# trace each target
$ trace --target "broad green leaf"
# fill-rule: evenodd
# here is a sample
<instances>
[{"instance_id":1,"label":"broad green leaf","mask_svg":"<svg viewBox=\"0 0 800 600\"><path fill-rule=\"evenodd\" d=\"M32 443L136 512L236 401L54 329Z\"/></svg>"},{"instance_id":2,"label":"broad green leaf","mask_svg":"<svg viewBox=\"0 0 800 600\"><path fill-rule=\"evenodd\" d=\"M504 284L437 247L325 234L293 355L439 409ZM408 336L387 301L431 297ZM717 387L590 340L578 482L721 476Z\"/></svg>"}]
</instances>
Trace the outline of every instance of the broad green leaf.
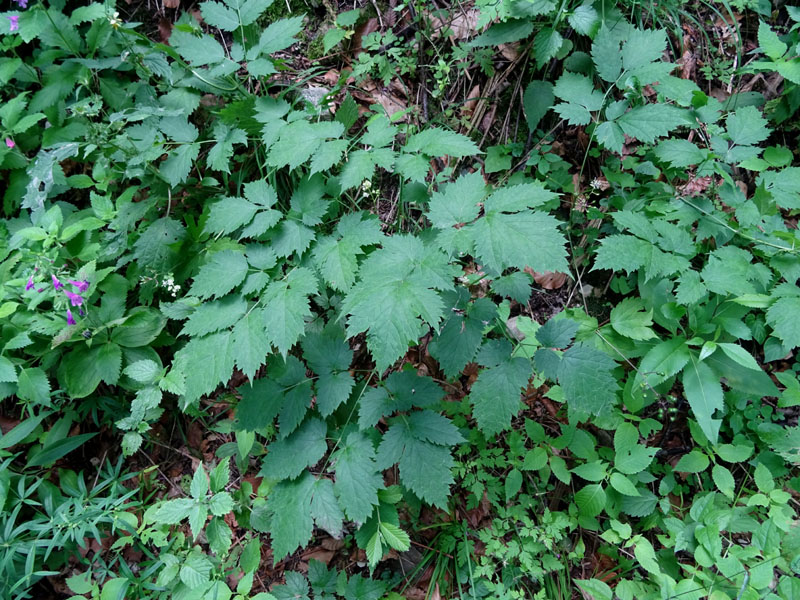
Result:
<instances>
[{"instance_id":1,"label":"broad green leaf","mask_svg":"<svg viewBox=\"0 0 800 600\"><path fill-rule=\"evenodd\" d=\"M766 321L773 329L774 335L779 338L785 343L792 348L800 346L800 321L797 317L800 312L800 296L791 295L777 299L766 312Z\"/></svg>"},{"instance_id":2,"label":"broad green leaf","mask_svg":"<svg viewBox=\"0 0 800 600\"><path fill-rule=\"evenodd\" d=\"M345 442L333 457L336 475L334 486L334 490L345 513L350 520L361 522L365 522L372 513L373 509L378 503L378 490L383 488L383 480L375 464L375 453L372 443L363 433L354 432L349 434Z\"/></svg>"},{"instance_id":3,"label":"broad green leaf","mask_svg":"<svg viewBox=\"0 0 800 600\"><path fill-rule=\"evenodd\" d=\"M272 540L273 560L275 565L283 558L298 548L307 544L311 537L313 529L313 519L311 513L311 504L316 480L310 472L305 471L297 479L280 481L272 490L267 499L267 507L271 515L269 526L269 530Z\"/></svg>"},{"instance_id":4,"label":"broad green leaf","mask_svg":"<svg viewBox=\"0 0 800 600\"><path fill-rule=\"evenodd\" d=\"M259 367L265 362L269 349L269 338L266 331L264 310L251 310L235 324L233 330L232 351L236 366L252 380Z\"/></svg>"},{"instance_id":5,"label":"broad green leaf","mask_svg":"<svg viewBox=\"0 0 800 600\"><path fill-rule=\"evenodd\" d=\"M651 348L640 361L633 385L643 385L646 381L651 387L656 385L681 371L689 360L690 354L684 338L679 336L660 342Z\"/></svg>"},{"instance_id":6,"label":"broad green leaf","mask_svg":"<svg viewBox=\"0 0 800 600\"><path fill-rule=\"evenodd\" d=\"M431 341L428 348L432 356L437 359L442 369L448 378L456 377L474 357L481 344L486 323L491 322L495 315L496 305L487 299L478 297L473 303L468 304L463 315L453 311L443 326Z\"/></svg>"},{"instance_id":7,"label":"broad green leaf","mask_svg":"<svg viewBox=\"0 0 800 600\"><path fill-rule=\"evenodd\" d=\"M626 298L611 310L610 321L613 329L623 336L636 340L646 340L657 336L652 329L652 310L644 312L644 303L637 298Z\"/></svg>"},{"instance_id":8,"label":"broad green leaf","mask_svg":"<svg viewBox=\"0 0 800 600\"><path fill-rule=\"evenodd\" d=\"M781 41L776 33L764 22L760 21L757 35L760 48L768 57L775 61L781 58L786 52L788 48L786 44Z\"/></svg>"},{"instance_id":9,"label":"broad green leaf","mask_svg":"<svg viewBox=\"0 0 800 600\"><path fill-rule=\"evenodd\" d=\"M264 312L266 332L271 344L277 348L281 354L285 356L290 348L298 341L305 329L305 319L311 315L308 297L317 291L317 282L311 271L303 266L291 271L284 280L273 282L267 289L264 296L266 302Z\"/></svg>"},{"instance_id":10,"label":"broad green leaf","mask_svg":"<svg viewBox=\"0 0 800 600\"><path fill-rule=\"evenodd\" d=\"M693 165L700 164L706 157L705 153L693 143L683 139L670 139L660 142L654 151L658 159L669 164L674 167L687 167Z\"/></svg>"},{"instance_id":11,"label":"broad green leaf","mask_svg":"<svg viewBox=\"0 0 800 600\"><path fill-rule=\"evenodd\" d=\"M92 393L103 380L111 386L117 383L121 369L122 355L120 346L112 342L94 346L88 349L75 349L65 356L59 368L59 378L72 398L83 398Z\"/></svg>"},{"instance_id":12,"label":"broad green leaf","mask_svg":"<svg viewBox=\"0 0 800 600\"><path fill-rule=\"evenodd\" d=\"M692 451L682 456L681 458L675 466L675 471L694 473L699 473L706 470L710 463L708 456L699 450L692 450Z\"/></svg>"},{"instance_id":13,"label":"broad green leaf","mask_svg":"<svg viewBox=\"0 0 800 600\"><path fill-rule=\"evenodd\" d=\"M198 550L192 552L182 561L180 569L180 580L190 589L195 589L209 582L211 577L212 567L211 561L202 553Z\"/></svg>"},{"instance_id":14,"label":"broad green leaf","mask_svg":"<svg viewBox=\"0 0 800 600\"><path fill-rule=\"evenodd\" d=\"M726 125L728 134L734 144L739 146L756 145L765 140L770 135L770 130L767 126L768 122L757 108L753 106L745 106L728 115L726 119Z\"/></svg>"},{"instance_id":15,"label":"broad green leaf","mask_svg":"<svg viewBox=\"0 0 800 600\"><path fill-rule=\"evenodd\" d=\"M553 85L546 81L534 80L529 83L525 90L523 97L523 105L529 130L531 132L535 131L541 120L554 103L555 97L553 93Z\"/></svg>"},{"instance_id":16,"label":"broad green leaf","mask_svg":"<svg viewBox=\"0 0 800 600\"><path fill-rule=\"evenodd\" d=\"M575 493L574 498L576 504L578 508L579 515L587 517L595 517L601 513L606 506L606 494L604 488L599 484L588 484Z\"/></svg>"},{"instance_id":17,"label":"broad green leaf","mask_svg":"<svg viewBox=\"0 0 800 600\"><path fill-rule=\"evenodd\" d=\"M618 427L614 437L615 457L614 464L616 469L625 474L632 475L645 470L651 463L658 449L646 447L638 443L639 433L635 426L629 423L623 423ZM626 494L629 495L638 495L636 494Z\"/></svg>"},{"instance_id":18,"label":"broad green leaf","mask_svg":"<svg viewBox=\"0 0 800 600\"><path fill-rule=\"evenodd\" d=\"M616 367L616 363L606 354L586 344L575 344L565 352L559 365L558 380L568 404L571 409L590 414L597 415L607 414L617 401L617 392L619 388L616 378L610 372Z\"/></svg>"},{"instance_id":19,"label":"broad green leaf","mask_svg":"<svg viewBox=\"0 0 800 600\"><path fill-rule=\"evenodd\" d=\"M334 493L333 483L328 479L317 479L314 484L311 500L310 510L316 526L323 529L336 538L342 536L342 531L344 516Z\"/></svg>"},{"instance_id":20,"label":"broad green leaf","mask_svg":"<svg viewBox=\"0 0 800 600\"><path fill-rule=\"evenodd\" d=\"M564 41L564 39L558 31L552 28L547 27L539 30L534 40L533 47L534 55L536 59L537 66L541 67L546 63L557 55Z\"/></svg>"},{"instance_id":21,"label":"broad green leaf","mask_svg":"<svg viewBox=\"0 0 800 600\"><path fill-rule=\"evenodd\" d=\"M247 133L241 129L228 127L221 121L216 121L213 130L213 136L216 143L212 147L207 155L208 164L211 168L229 173L234 144L247 144Z\"/></svg>"},{"instance_id":22,"label":"broad green leaf","mask_svg":"<svg viewBox=\"0 0 800 600\"><path fill-rule=\"evenodd\" d=\"M761 368L751 354L739 345L737 344L719 342L717 345L727 356L743 367L756 371L761 371Z\"/></svg>"},{"instance_id":23,"label":"broad green leaf","mask_svg":"<svg viewBox=\"0 0 800 600\"><path fill-rule=\"evenodd\" d=\"M603 581L596 579L583 579L585 580L576 579L575 581L584 593L586 593L591 600L613 600L614 594L611 588Z\"/></svg>"},{"instance_id":24,"label":"broad green leaf","mask_svg":"<svg viewBox=\"0 0 800 600\"><path fill-rule=\"evenodd\" d=\"M712 478L719 491L726 495L729 499L733 500L735 495L735 481L733 476L729 470L725 467L720 465L715 465L712 470Z\"/></svg>"},{"instance_id":25,"label":"broad green leaf","mask_svg":"<svg viewBox=\"0 0 800 600\"><path fill-rule=\"evenodd\" d=\"M200 66L222 62L225 58L225 49L212 37L205 34L198 36L182 30L178 28L174 28L169 40L171 46L189 63L196 66Z\"/></svg>"},{"instance_id":26,"label":"broad green leaf","mask_svg":"<svg viewBox=\"0 0 800 600\"><path fill-rule=\"evenodd\" d=\"M364 254L364 247L380 243L384 237L380 230L380 224L378 220L363 212L348 213L340 219L333 234L320 239L314 248L313 255L314 261L323 278L333 288L339 291L345 292L355 283L359 257Z\"/></svg>"},{"instance_id":27,"label":"broad green leaf","mask_svg":"<svg viewBox=\"0 0 800 600\"><path fill-rule=\"evenodd\" d=\"M421 153L431 156L449 156L456 158L479 154L480 150L468 137L445 129L430 127L409 137L403 151L407 153Z\"/></svg>"},{"instance_id":28,"label":"broad green leaf","mask_svg":"<svg viewBox=\"0 0 800 600\"><path fill-rule=\"evenodd\" d=\"M321 419L309 419L291 434L270 444L260 474L271 479L294 479L305 469L314 465L320 460L327 450L326 437L327 427Z\"/></svg>"},{"instance_id":29,"label":"broad green leaf","mask_svg":"<svg viewBox=\"0 0 800 600\"><path fill-rule=\"evenodd\" d=\"M640 493L632 481L621 473L613 472L609 478L609 482L614 489L625 496L640 496Z\"/></svg>"},{"instance_id":30,"label":"broad green leaf","mask_svg":"<svg viewBox=\"0 0 800 600\"><path fill-rule=\"evenodd\" d=\"M407 533L397 526L391 523L385 522L380 522L380 533L386 543L392 548L398 551L405 552L410 548L410 539Z\"/></svg>"},{"instance_id":31,"label":"broad green leaf","mask_svg":"<svg viewBox=\"0 0 800 600\"><path fill-rule=\"evenodd\" d=\"M665 136L679 126L689 124L684 110L665 104L649 104L634 108L619 118L617 122L625 134L638 140L648 143L653 143L656 138Z\"/></svg>"},{"instance_id":32,"label":"broad green leaf","mask_svg":"<svg viewBox=\"0 0 800 600\"><path fill-rule=\"evenodd\" d=\"M51 390L49 380L45 372L41 369L37 367L21 369L17 382L17 395L19 399L28 402L49 406L50 404L50 392Z\"/></svg>"},{"instance_id":33,"label":"broad green leaf","mask_svg":"<svg viewBox=\"0 0 800 600\"><path fill-rule=\"evenodd\" d=\"M480 211L479 202L484 198L486 188L483 176L478 172L460 176L457 180L444 186L442 190L434 193L431 198L428 208L427 216L435 228L444 229L469 223L478 217Z\"/></svg>"},{"instance_id":34,"label":"broad green leaf","mask_svg":"<svg viewBox=\"0 0 800 600\"><path fill-rule=\"evenodd\" d=\"M209 260L200 269L195 278L189 293L202 298L219 297L224 296L243 281L248 269L247 260L242 253L231 250L225 250L213 254Z\"/></svg>"},{"instance_id":35,"label":"broad green leaf","mask_svg":"<svg viewBox=\"0 0 800 600\"><path fill-rule=\"evenodd\" d=\"M203 16L203 20L212 27L216 27L224 31L235 31L240 25L236 12L219 2L211 1L207 1L200 4L200 9Z\"/></svg>"},{"instance_id":36,"label":"broad green leaf","mask_svg":"<svg viewBox=\"0 0 800 600\"><path fill-rule=\"evenodd\" d=\"M489 436L501 432L509 427L512 419L518 412L521 407L521 392L532 375L529 361L522 358L514 358L506 361L497 366L482 370L470 391L470 400L473 406L473 414L480 429Z\"/></svg>"},{"instance_id":37,"label":"broad green leaf","mask_svg":"<svg viewBox=\"0 0 800 600\"><path fill-rule=\"evenodd\" d=\"M14 365L6 356L0 356L0 382L16 383L19 378Z\"/></svg>"},{"instance_id":38,"label":"broad green leaf","mask_svg":"<svg viewBox=\"0 0 800 600\"><path fill-rule=\"evenodd\" d=\"M153 515L153 519L158 523L171 524L175 524L179 523L188 517L192 508L197 502L190 498L180 498L167 501L160 506Z\"/></svg>"},{"instance_id":39,"label":"broad green leaf","mask_svg":"<svg viewBox=\"0 0 800 600\"><path fill-rule=\"evenodd\" d=\"M297 41L294 36L302 31L304 16L300 15L291 18L278 20L272 23L264 29L260 37L258 47L252 52L266 55L274 53L289 47ZM247 59L251 59L249 54Z\"/></svg>"},{"instance_id":40,"label":"broad green leaf","mask_svg":"<svg viewBox=\"0 0 800 600\"><path fill-rule=\"evenodd\" d=\"M228 331L214 333L200 338L192 338L176 355L174 365L186 375L186 388L183 400L187 403L193 402L203 395L213 392L220 383L227 382L233 372L234 362L232 350L232 334Z\"/></svg>"},{"instance_id":41,"label":"broad green leaf","mask_svg":"<svg viewBox=\"0 0 800 600\"><path fill-rule=\"evenodd\" d=\"M690 356L690 361L683 370L683 380L684 392L694 415L703 432L712 444L716 444L722 420L713 418L716 411L723 409L723 394L719 379L707 364L698 360L695 356Z\"/></svg>"}]
</instances>

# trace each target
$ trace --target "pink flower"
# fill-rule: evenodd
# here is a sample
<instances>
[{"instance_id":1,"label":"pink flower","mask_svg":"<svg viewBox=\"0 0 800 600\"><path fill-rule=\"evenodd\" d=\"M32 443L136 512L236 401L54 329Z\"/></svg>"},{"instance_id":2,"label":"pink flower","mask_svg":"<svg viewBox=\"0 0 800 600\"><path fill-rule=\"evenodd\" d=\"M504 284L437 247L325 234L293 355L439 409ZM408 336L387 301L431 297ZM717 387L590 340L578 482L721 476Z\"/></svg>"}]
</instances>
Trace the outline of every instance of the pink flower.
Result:
<instances>
[{"instance_id":1,"label":"pink flower","mask_svg":"<svg viewBox=\"0 0 800 600\"><path fill-rule=\"evenodd\" d=\"M66 310L67 314L67 321L68 325L75 325L76 323L70 310L68 309Z\"/></svg>"},{"instance_id":2,"label":"pink flower","mask_svg":"<svg viewBox=\"0 0 800 600\"><path fill-rule=\"evenodd\" d=\"M33 277L33 273L29 278L28 282L26 283L25 290L27 291L34 287Z\"/></svg>"},{"instance_id":3,"label":"pink flower","mask_svg":"<svg viewBox=\"0 0 800 600\"><path fill-rule=\"evenodd\" d=\"M79 281L70 280L67 282L76 287L79 293L83 293L87 290L89 286L89 282L87 280Z\"/></svg>"},{"instance_id":4,"label":"pink flower","mask_svg":"<svg viewBox=\"0 0 800 600\"><path fill-rule=\"evenodd\" d=\"M7 137L5 140L6 145L9 149L13 149L15 147L15 143L13 140L13 139Z\"/></svg>"},{"instance_id":5,"label":"pink flower","mask_svg":"<svg viewBox=\"0 0 800 600\"><path fill-rule=\"evenodd\" d=\"M78 294L73 293L65 289L64 288L64 292L70 300L72 306L80 306L83 302L83 297Z\"/></svg>"},{"instance_id":6,"label":"pink flower","mask_svg":"<svg viewBox=\"0 0 800 600\"><path fill-rule=\"evenodd\" d=\"M63 285L55 275L51 275L53 286L56 291L63 287Z\"/></svg>"},{"instance_id":7,"label":"pink flower","mask_svg":"<svg viewBox=\"0 0 800 600\"><path fill-rule=\"evenodd\" d=\"M10 23L10 32L18 31L19 27L19 16L17 15L12 15L7 17L9 19Z\"/></svg>"}]
</instances>

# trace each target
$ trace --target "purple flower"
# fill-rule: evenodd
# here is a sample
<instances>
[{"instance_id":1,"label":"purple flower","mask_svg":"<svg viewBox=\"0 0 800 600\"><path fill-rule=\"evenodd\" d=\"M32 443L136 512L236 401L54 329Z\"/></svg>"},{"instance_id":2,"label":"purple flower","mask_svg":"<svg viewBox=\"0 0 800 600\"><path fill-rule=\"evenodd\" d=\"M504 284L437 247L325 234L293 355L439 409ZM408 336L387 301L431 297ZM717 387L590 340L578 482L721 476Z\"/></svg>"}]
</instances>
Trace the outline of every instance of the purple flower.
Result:
<instances>
[{"instance_id":1,"label":"purple flower","mask_svg":"<svg viewBox=\"0 0 800 600\"><path fill-rule=\"evenodd\" d=\"M89 282L87 280L79 281L70 280L67 282L76 287L79 293L83 293L87 290L89 286Z\"/></svg>"},{"instance_id":2,"label":"purple flower","mask_svg":"<svg viewBox=\"0 0 800 600\"><path fill-rule=\"evenodd\" d=\"M63 285L55 275L51 275L54 288L56 291L62 288L64 286Z\"/></svg>"},{"instance_id":3,"label":"purple flower","mask_svg":"<svg viewBox=\"0 0 800 600\"><path fill-rule=\"evenodd\" d=\"M70 300L72 306L80 306L83 302L83 297L78 294L73 293L65 289L64 288L64 292Z\"/></svg>"},{"instance_id":4,"label":"purple flower","mask_svg":"<svg viewBox=\"0 0 800 600\"><path fill-rule=\"evenodd\" d=\"M27 291L34 287L33 276L33 274L31 274L27 283L26 282L25 290Z\"/></svg>"},{"instance_id":5,"label":"purple flower","mask_svg":"<svg viewBox=\"0 0 800 600\"><path fill-rule=\"evenodd\" d=\"M44 288L38 288L37 291L39 293L43 292L44 290Z\"/></svg>"},{"instance_id":6,"label":"purple flower","mask_svg":"<svg viewBox=\"0 0 800 600\"><path fill-rule=\"evenodd\" d=\"M22 9L26 9L28 4L28 0L14 0L19 6Z\"/></svg>"},{"instance_id":7,"label":"purple flower","mask_svg":"<svg viewBox=\"0 0 800 600\"><path fill-rule=\"evenodd\" d=\"M5 143L6 145L9 149L13 149L15 147L15 143L12 138L7 137L5 140Z\"/></svg>"},{"instance_id":8,"label":"purple flower","mask_svg":"<svg viewBox=\"0 0 800 600\"><path fill-rule=\"evenodd\" d=\"M10 23L10 32L18 31L19 27L19 16L17 15L12 15L7 17L9 19Z\"/></svg>"},{"instance_id":9,"label":"purple flower","mask_svg":"<svg viewBox=\"0 0 800 600\"><path fill-rule=\"evenodd\" d=\"M75 325L76 323L70 310L68 309L66 310L67 314L67 321L68 325Z\"/></svg>"}]
</instances>

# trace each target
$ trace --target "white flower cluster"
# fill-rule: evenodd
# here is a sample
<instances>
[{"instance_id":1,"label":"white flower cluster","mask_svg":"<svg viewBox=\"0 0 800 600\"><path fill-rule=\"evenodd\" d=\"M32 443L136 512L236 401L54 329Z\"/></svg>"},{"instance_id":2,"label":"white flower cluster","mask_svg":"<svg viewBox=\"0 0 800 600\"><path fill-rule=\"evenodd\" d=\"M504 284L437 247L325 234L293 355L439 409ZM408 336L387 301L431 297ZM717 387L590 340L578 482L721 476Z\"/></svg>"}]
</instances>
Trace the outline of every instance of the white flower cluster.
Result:
<instances>
[{"instance_id":1,"label":"white flower cluster","mask_svg":"<svg viewBox=\"0 0 800 600\"><path fill-rule=\"evenodd\" d=\"M173 298L177 296L178 291L182 288L180 285L175 284L174 279L171 273L166 275L161 284L162 287L166 288Z\"/></svg>"}]
</instances>

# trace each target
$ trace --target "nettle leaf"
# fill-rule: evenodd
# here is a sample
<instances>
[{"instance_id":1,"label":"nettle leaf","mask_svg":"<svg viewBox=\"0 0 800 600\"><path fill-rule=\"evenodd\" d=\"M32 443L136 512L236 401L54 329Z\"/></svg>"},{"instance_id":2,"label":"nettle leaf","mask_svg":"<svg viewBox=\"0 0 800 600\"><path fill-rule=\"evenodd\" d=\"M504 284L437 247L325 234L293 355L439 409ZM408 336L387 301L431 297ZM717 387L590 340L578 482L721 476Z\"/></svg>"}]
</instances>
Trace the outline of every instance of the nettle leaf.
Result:
<instances>
[{"instance_id":1,"label":"nettle leaf","mask_svg":"<svg viewBox=\"0 0 800 600\"><path fill-rule=\"evenodd\" d=\"M242 253L231 250L225 250L213 254L208 262L201 267L193 282L190 293L201 298L220 297L225 295L241 283L247 274L248 266L246 258Z\"/></svg>"},{"instance_id":2,"label":"nettle leaf","mask_svg":"<svg viewBox=\"0 0 800 600\"><path fill-rule=\"evenodd\" d=\"M231 294L217 300L201 304L187 319L179 335L200 336L233 326L243 317L247 309L247 302L237 294Z\"/></svg>"},{"instance_id":3,"label":"nettle leaf","mask_svg":"<svg viewBox=\"0 0 800 600\"><path fill-rule=\"evenodd\" d=\"M302 343L303 349L303 355L310 367L318 377L315 383L317 404L317 408L322 416L327 417L347 399L356 382L349 371L353 356L353 352L347 343L343 332L337 328L329 328L321 333L313 333L306 335Z\"/></svg>"},{"instance_id":4,"label":"nettle leaf","mask_svg":"<svg viewBox=\"0 0 800 600\"><path fill-rule=\"evenodd\" d=\"M484 217L465 227L474 241L476 256L485 264L500 273L511 266L521 270L527 267L539 272L549 271L568 272L569 266L566 260L565 239L558 229L558 221L548 214L527 210L529 206L534 206L548 201L553 196L539 184L506 187L492 194L484 204Z\"/></svg>"},{"instance_id":5,"label":"nettle leaf","mask_svg":"<svg viewBox=\"0 0 800 600\"><path fill-rule=\"evenodd\" d=\"M295 169L302 164L308 161L312 155L316 153L323 141L329 138L338 138L344 133L344 127L339 121L311 123L304 119L299 119L286 125L281 128L278 140L270 149L267 159L268 164L279 168L287 166L291 169Z\"/></svg>"},{"instance_id":6,"label":"nettle leaf","mask_svg":"<svg viewBox=\"0 0 800 600\"><path fill-rule=\"evenodd\" d=\"M198 399L205 394L211 393L219 384L228 380L232 373L234 364L231 332L224 331L197 338L193 338L180 350L176 353L175 360L178 370L187 375L184 402L190 403Z\"/></svg>"},{"instance_id":7,"label":"nettle leaf","mask_svg":"<svg viewBox=\"0 0 800 600\"><path fill-rule=\"evenodd\" d=\"M556 97L564 101L554 106L553 110L572 125L587 125L591 120L591 112L600 111L604 103L604 96L601 91L594 89L592 82L588 77L579 74L566 72L560 77L553 88L553 92Z\"/></svg>"},{"instance_id":8,"label":"nettle leaf","mask_svg":"<svg viewBox=\"0 0 800 600\"><path fill-rule=\"evenodd\" d=\"M312 493L310 509L311 514L317 527L322 528L336 538L340 538L342 534L344 515L334 492L333 483L328 479L317 479L314 484L314 488Z\"/></svg>"},{"instance_id":9,"label":"nettle leaf","mask_svg":"<svg viewBox=\"0 0 800 600\"><path fill-rule=\"evenodd\" d=\"M729 114L726 119L726 127L728 135L733 143L738 146L754 146L765 140L769 137L770 130L767 126L768 122L757 108L753 106L745 106Z\"/></svg>"},{"instance_id":10,"label":"nettle leaf","mask_svg":"<svg viewBox=\"0 0 800 600\"><path fill-rule=\"evenodd\" d=\"M432 195L426 215L436 229L444 229L459 225L470 223L478 217L480 210L479 202L483 201L486 191L486 185L482 175L478 172L461 176L453 182L446 185Z\"/></svg>"},{"instance_id":11,"label":"nettle leaf","mask_svg":"<svg viewBox=\"0 0 800 600\"><path fill-rule=\"evenodd\" d=\"M204 34L197 36L192 33L182 30L178 28L174 28L169 39L170 46L176 49L179 54L189 63L196 66L200 66L222 62L226 57L224 48L211 36Z\"/></svg>"},{"instance_id":12,"label":"nettle leaf","mask_svg":"<svg viewBox=\"0 0 800 600\"><path fill-rule=\"evenodd\" d=\"M336 474L334 490L339 501L348 519L359 522L365 522L372 513L373 509L378 503L378 490L383 489L383 479L375 463L375 453L372 443L363 433L354 432L349 434L344 443L332 457Z\"/></svg>"},{"instance_id":13,"label":"nettle leaf","mask_svg":"<svg viewBox=\"0 0 800 600\"><path fill-rule=\"evenodd\" d=\"M786 344L792 348L800 346L800 321L797 317L800 312L800 295L787 295L787 296L779 298L771 305L767 311L766 316L767 323L773 328L774 334Z\"/></svg>"},{"instance_id":14,"label":"nettle leaf","mask_svg":"<svg viewBox=\"0 0 800 600\"><path fill-rule=\"evenodd\" d=\"M234 144L247 144L247 136L246 132L240 129L228 126L221 121L216 121L213 130L213 137L216 143L210 150L207 158L209 166L216 170L230 173L229 167L233 153L233 148Z\"/></svg>"},{"instance_id":15,"label":"nettle leaf","mask_svg":"<svg viewBox=\"0 0 800 600\"><path fill-rule=\"evenodd\" d=\"M327 427L321 419L309 419L291 434L270 444L267 450L267 455L263 463L260 475L272 479L278 479L295 478L305 469L314 465L320 460L327 450L326 437Z\"/></svg>"},{"instance_id":16,"label":"nettle leaf","mask_svg":"<svg viewBox=\"0 0 800 600\"><path fill-rule=\"evenodd\" d=\"M558 382L562 388L569 408L584 413L598 416L608 414L617 401L617 392L619 388L616 377L611 372L617 365L608 355L593 347L580 343L572 346L564 352L558 368Z\"/></svg>"},{"instance_id":17,"label":"nettle leaf","mask_svg":"<svg viewBox=\"0 0 800 600\"><path fill-rule=\"evenodd\" d=\"M348 213L340 219L333 234L320 239L314 247L313 256L315 264L326 283L336 290L345 292L355 283L359 257L364 254L363 248L380 243L385 238L380 229L380 223L377 218L364 212Z\"/></svg>"},{"instance_id":18,"label":"nettle leaf","mask_svg":"<svg viewBox=\"0 0 800 600\"><path fill-rule=\"evenodd\" d=\"M455 310L450 311L450 315L442 327L429 344L428 348L431 354L439 363L442 369L449 379L460 374L466 365L473 360L483 340L483 331L490 322L494 319L497 308L493 302L486 298L478 298L474 302L466 304L463 315ZM453 309L462 307L458 303Z\"/></svg>"},{"instance_id":19,"label":"nettle leaf","mask_svg":"<svg viewBox=\"0 0 800 600\"><path fill-rule=\"evenodd\" d=\"M252 380L256 372L265 361L269 348L270 343L265 324L266 318L262 309L251 310L236 323L233 329L233 353L236 366Z\"/></svg>"},{"instance_id":20,"label":"nettle leaf","mask_svg":"<svg viewBox=\"0 0 800 600\"><path fill-rule=\"evenodd\" d=\"M362 264L359 281L349 291L342 304L342 314L348 314L347 333L349 338L367 330L367 343L379 371L383 371L406 352L409 344L415 344L423 332L423 325L436 326L443 316L444 305L437 290L452 289L457 270L440 251L424 246L420 239L407 235L396 235L384 241L383 248L372 253Z\"/></svg>"},{"instance_id":21,"label":"nettle leaf","mask_svg":"<svg viewBox=\"0 0 800 600\"><path fill-rule=\"evenodd\" d=\"M304 471L301 476L293 480L283 480L276 484L267 498L266 506L271 516L268 530L272 539L272 549L274 553L274 564L298 548L307 544L311 537L313 530L313 519L311 513L311 505L316 479L309 471Z\"/></svg>"},{"instance_id":22,"label":"nettle leaf","mask_svg":"<svg viewBox=\"0 0 800 600\"><path fill-rule=\"evenodd\" d=\"M200 9L203 16L203 20L209 25L220 29L224 31L235 31L240 25L238 17L235 11L218 2L210 1L200 3Z\"/></svg>"},{"instance_id":23,"label":"nettle leaf","mask_svg":"<svg viewBox=\"0 0 800 600\"><path fill-rule=\"evenodd\" d=\"M706 363L698 360L694 355L690 355L690 363L684 368L682 381L686 398L699 425L709 442L713 444L717 443L719 430L722 420L713 418L717 410L722 410L724 406L722 389L720 379Z\"/></svg>"},{"instance_id":24,"label":"nettle leaf","mask_svg":"<svg viewBox=\"0 0 800 600\"><path fill-rule=\"evenodd\" d=\"M297 342L304 332L305 328L305 318L312 316L308 298L318 290L317 283L312 271L303 267L299 267L289 272L284 280L274 282L269 285L264 295L265 306L263 314L265 318L266 332L271 344L277 348L281 354L285 356L290 348Z\"/></svg>"},{"instance_id":25,"label":"nettle leaf","mask_svg":"<svg viewBox=\"0 0 800 600\"><path fill-rule=\"evenodd\" d=\"M407 411L415 407L429 407L439 402L444 396L444 390L429 377L422 377L411 371L401 371L390 374L380 387L370 388L363 394L359 404L359 427L363 430L367 430L375 426L381 418L390 416L396 412Z\"/></svg>"},{"instance_id":26,"label":"nettle leaf","mask_svg":"<svg viewBox=\"0 0 800 600\"><path fill-rule=\"evenodd\" d=\"M532 374L530 362L523 358L513 358L481 371L470 391L470 400L473 405L473 413L479 428L488 435L493 435L509 428L513 417L517 414L522 406L521 399L522 389L526 387Z\"/></svg>"},{"instance_id":27,"label":"nettle leaf","mask_svg":"<svg viewBox=\"0 0 800 600\"><path fill-rule=\"evenodd\" d=\"M431 127L409 137L407 142L403 149L404 153L421 153L431 156L450 156L456 158L480 154L479 147L467 137L455 132L435 127Z\"/></svg>"},{"instance_id":28,"label":"nettle leaf","mask_svg":"<svg viewBox=\"0 0 800 600\"><path fill-rule=\"evenodd\" d=\"M674 167L687 167L693 165L699 164L705 160L707 153L688 140L678 139L668 139L659 143L654 152L658 159L669 164Z\"/></svg>"},{"instance_id":29,"label":"nettle leaf","mask_svg":"<svg viewBox=\"0 0 800 600\"><path fill-rule=\"evenodd\" d=\"M663 104L650 104L634 108L620 117L617 122L625 134L635 139L648 143L653 143L657 137L663 137L681 125L687 125L691 122L687 119L685 110L674 106Z\"/></svg>"},{"instance_id":30,"label":"nettle leaf","mask_svg":"<svg viewBox=\"0 0 800 600\"><path fill-rule=\"evenodd\" d=\"M650 242L628 235L612 235L601 240L600 245L597 251L593 270L601 269L620 270L631 273L641 268L645 269L645 281L661 276L667 276L690 269L690 262L685 258L672 253L665 253Z\"/></svg>"},{"instance_id":31,"label":"nettle leaf","mask_svg":"<svg viewBox=\"0 0 800 600\"><path fill-rule=\"evenodd\" d=\"M435 435L435 441L428 441L429 428L415 428L415 422L396 420L384 436L378 449L376 460L379 469L384 469L398 463L401 483L418 497L428 503L446 509L450 486L454 481L451 470L455 463L447 445L460 438L444 432Z\"/></svg>"}]
</instances>

